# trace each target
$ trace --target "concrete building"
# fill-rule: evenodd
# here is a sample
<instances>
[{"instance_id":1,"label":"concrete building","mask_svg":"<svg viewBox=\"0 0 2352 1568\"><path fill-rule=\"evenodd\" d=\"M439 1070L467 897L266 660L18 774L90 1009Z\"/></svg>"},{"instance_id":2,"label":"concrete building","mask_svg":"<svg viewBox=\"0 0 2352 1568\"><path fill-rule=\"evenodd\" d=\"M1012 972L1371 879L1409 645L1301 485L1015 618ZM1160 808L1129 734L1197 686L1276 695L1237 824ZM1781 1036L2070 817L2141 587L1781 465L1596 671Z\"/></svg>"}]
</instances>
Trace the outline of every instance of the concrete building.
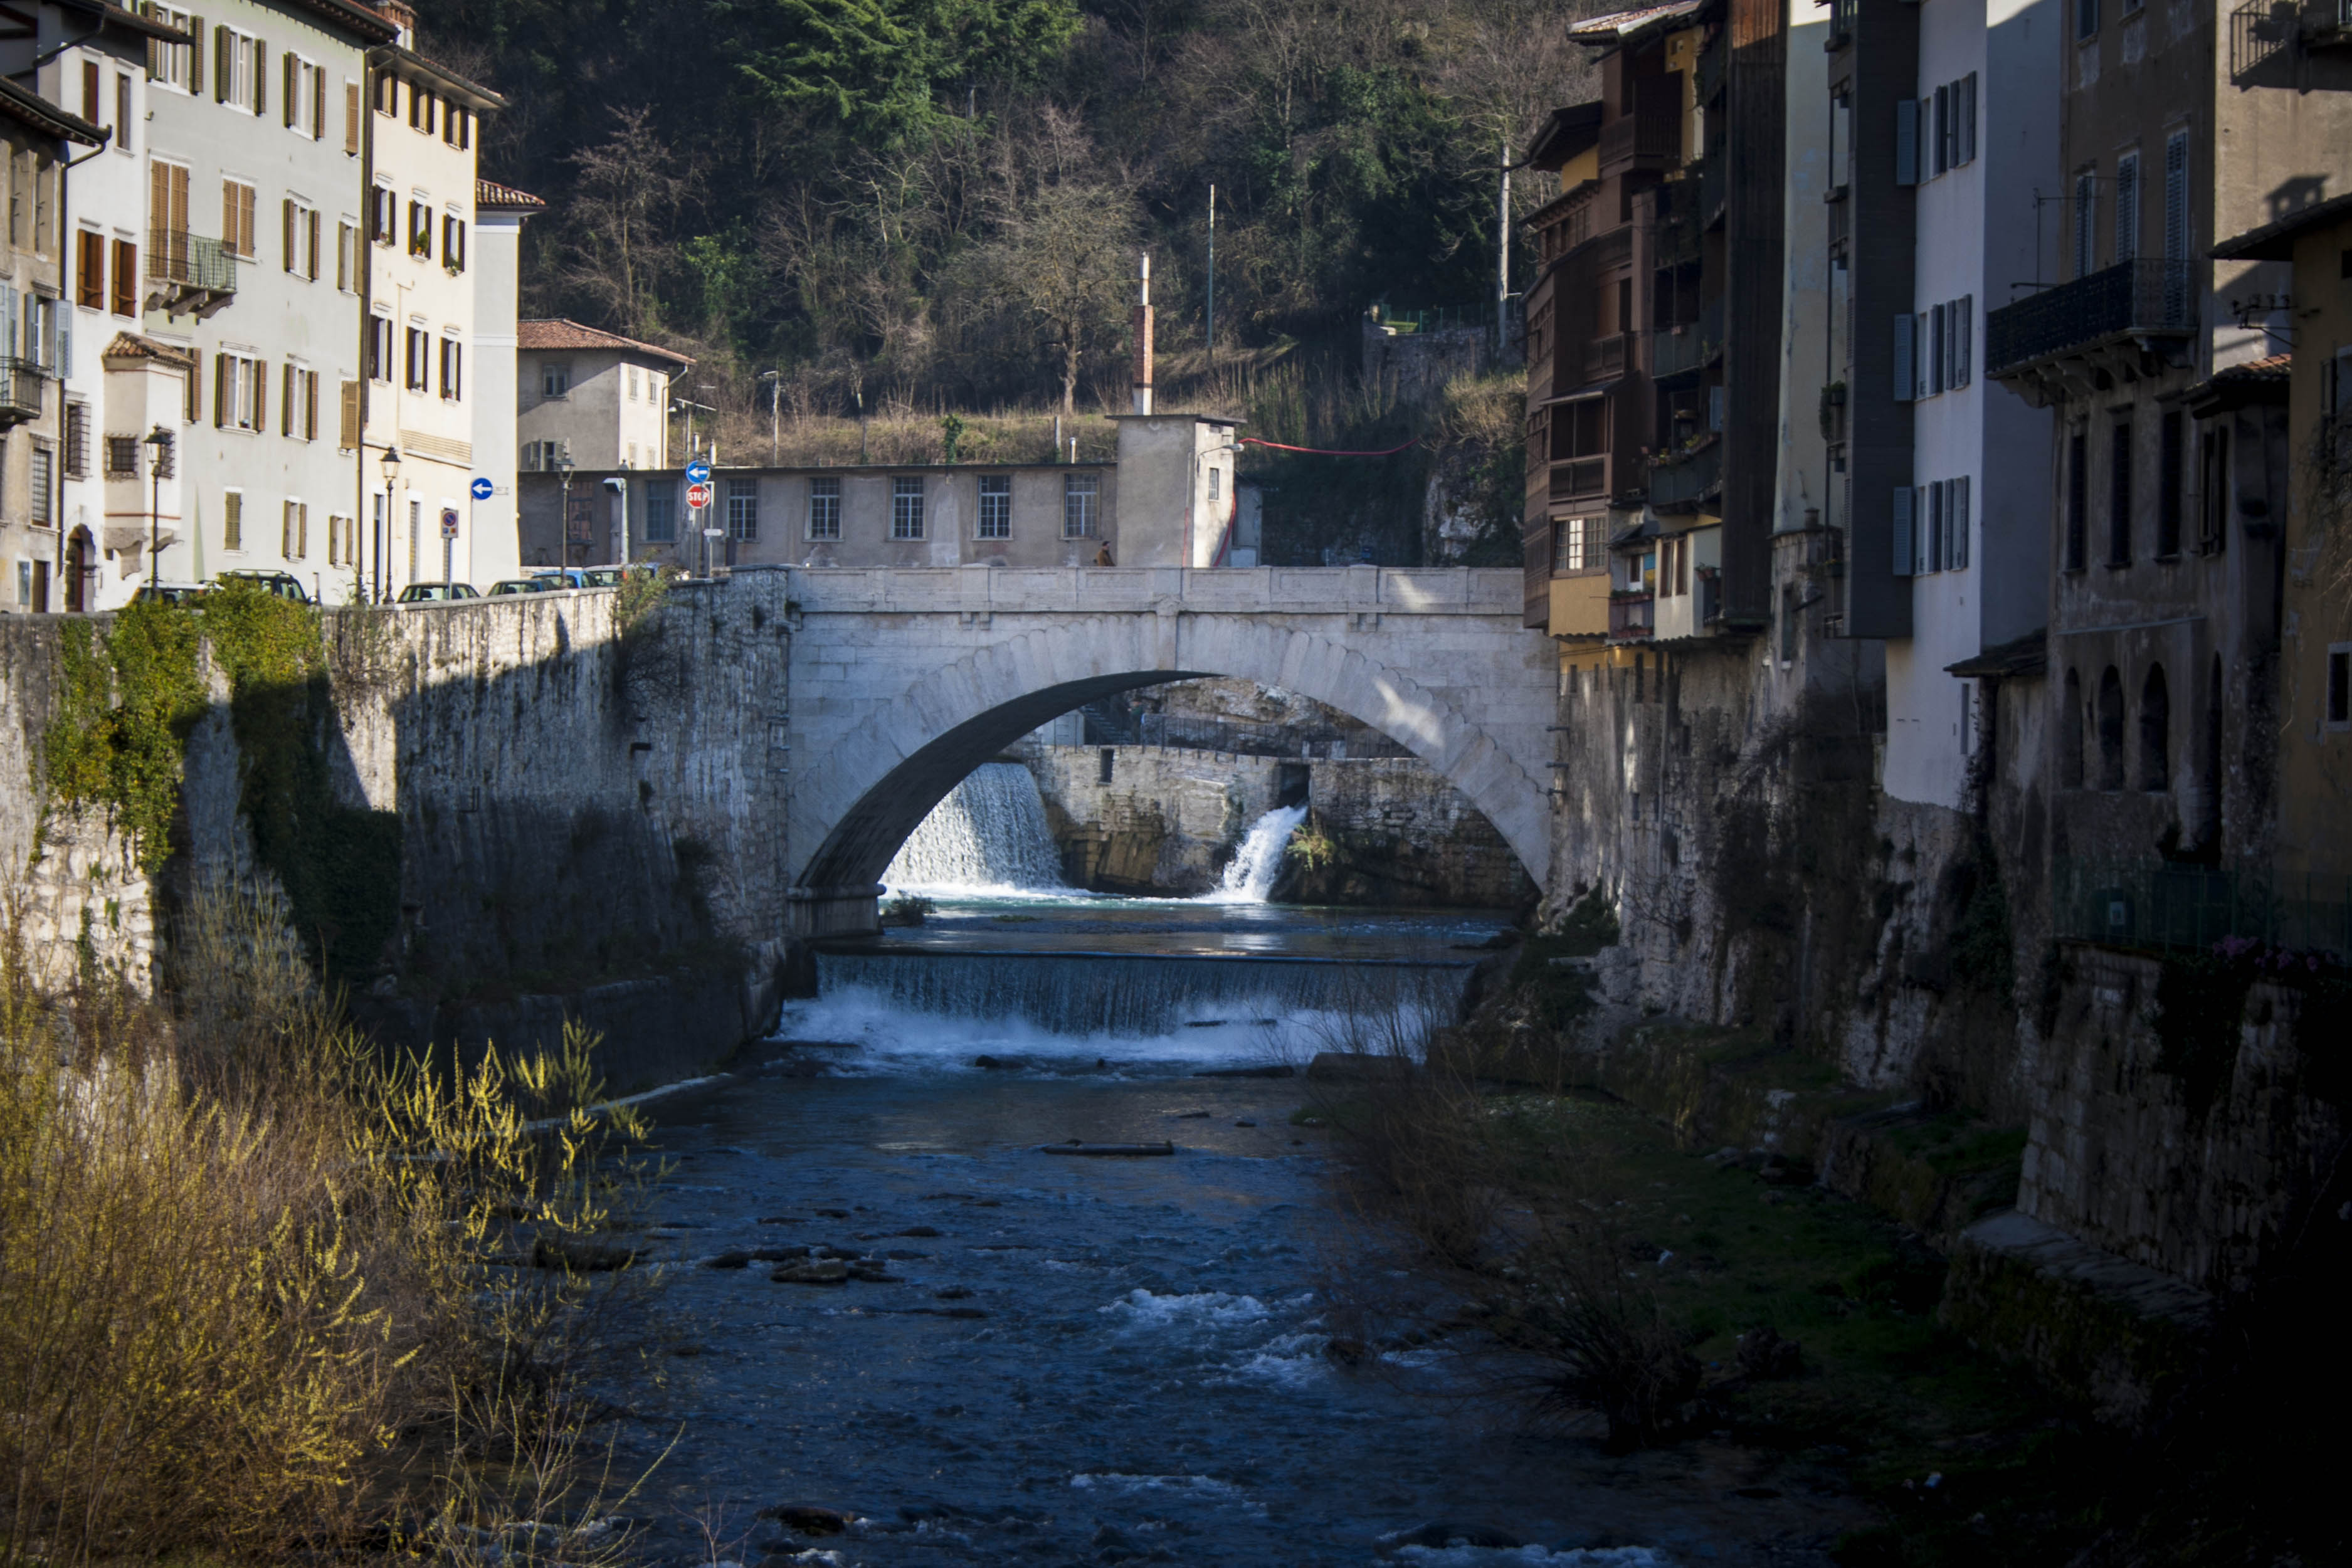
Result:
<instances>
[{"instance_id":1,"label":"concrete building","mask_svg":"<svg viewBox=\"0 0 2352 1568\"><path fill-rule=\"evenodd\" d=\"M2213 260L2215 240L2291 217L2352 177L2352 103L2342 50L2302 47L2293 27L2252 26L2272 12L2071 0L2059 40L2063 218L2035 277L2064 280L1988 314L1984 371L2053 414L2050 688L2053 699L2047 781L2055 920L2060 935L2128 942L2167 901L2159 888L2198 866L2227 877L2266 864L2275 845L2272 766L2280 718L2281 590L2290 481L2288 262L2249 256Z\"/></svg>"},{"instance_id":2,"label":"concrete building","mask_svg":"<svg viewBox=\"0 0 2352 1568\"><path fill-rule=\"evenodd\" d=\"M91 609L99 562L93 538L86 528L61 538L59 473L63 388L58 384L60 351L64 170L69 159L103 147L107 133L5 78L0 78L0 147L5 151L5 184L8 231L0 258L0 552L14 580L1 599L12 612Z\"/></svg>"},{"instance_id":3,"label":"concrete building","mask_svg":"<svg viewBox=\"0 0 2352 1568\"><path fill-rule=\"evenodd\" d=\"M337 418L356 403L366 256L357 237L363 191L365 50L394 42L398 25L373 9L343 0L221 0L186 47L159 49L148 91L148 228L144 334L194 357L200 367L184 405L179 451L185 527L159 564L163 579L201 581L226 570L286 571L313 595L339 601L353 592L360 494L356 416Z\"/></svg>"},{"instance_id":4,"label":"concrete building","mask_svg":"<svg viewBox=\"0 0 2352 1568\"><path fill-rule=\"evenodd\" d=\"M545 204L530 194L490 181L477 178L470 269L474 284L474 333L470 356L472 439L476 474L492 480L492 497L473 503L469 513L470 577L478 587L518 573L521 561L516 476L519 465L518 330L522 228L530 216L545 210Z\"/></svg>"},{"instance_id":5,"label":"concrete building","mask_svg":"<svg viewBox=\"0 0 2352 1568\"><path fill-rule=\"evenodd\" d=\"M369 497L367 538L331 537L329 564L379 600L418 581L476 580L485 564L500 575L511 568L512 547L499 536L486 548L469 489L477 470L475 405L485 390L469 382L479 288L472 274L479 117L503 110L505 100L413 51L413 18L404 5L386 5L386 14L401 26L400 38L369 52L362 155L368 259L362 277L365 376L358 388L361 483ZM510 447L500 447L497 461L504 468Z\"/></svg>"},{"instance_id":6,"label":"concrete building","mask_svg":"<svg viewBox=\"0 0 2352 1568\"><path fill-rule=\"evenodd\" d=\"M2286 413L2285 444L2295 470L2286 497L2276 716L2276 894L2286 910L2343 905L2352 873L2352 192L2345 192L2214 247L2219 260L2285 263L2291 269L2294 341ZM2331 934L2308 929L2284 938L2290 946L2326 946ZM2333 934L2339 946L2352 933Z\"/></svg>"},{"instance_id":7,"label":"concrete building","mask_svg":"<svg viewBox=\"0 0 2352 1568\"><path fill-rule=\"evenodd\" d=\"M109 367L113 340L141 328L148 253L142 217L148 202L147 122L150 64L163 51L188 47L187 32L100 0L47 0L33 7L33 38L0 45L0 65L47 99L106 132L106 152L77 157L61 183L66 279L57 331L63 403L58 444L58 515L67 552L87 564L68 584L67 601L107 610L125 602L146 580L151 539L176 533L176 516L152 530L149 512L158 497L146 472L157 448L142 442L155 423L139 423L147 408L145 379L172 358L140 355L119 408L108 393L121 372ZM178 417L157 403L163 427L176 437Z\"/></svg>"},{"instance_id":8,"label":"concrete building","mask_svg":"<svg viewBox=\"0 0 2352 1568\"><path fill-rule=\"evenodd\" d=\"M565 460L576 470L665 469L670 466L668 423L671 382L694 362L687 356L563 319L520 321L517 332L518 421L521 471L555 473Z\"/></svg>"},{"instance_id":9,"label":"concrete building","mask_svg":"<svg viewBox=\"0 0 2352 1568\"><path fill-rule=\"evenodd\" d=\"M1909 268L1910 327L1895 322L1891 366L1854 366L1842 378L1848 418L1865 400L1909 421L1909 476L1888 469L1889 494L1862 493L1847 515L1857 526L1883 516L1891 529L1893 594L1910 600L1885 621L1887 721L1883 787L1894 800L1961 807L1980 739L1978 678L1952 668L2022 638L2040 636L2048 620L2048 415L1979 373L1985 314L2037 273L2037 196L2058 190L2058 0L1992 0L1992 4L1918 5L1915 96L1895 104L1895 182L1843 193L1857 228L1880 231L1890 205L1910 205L1914 255L1885 254L1885 266ZM1854 137L1868 131L1840 116ZM1868 89L1848 76L1850 95Z\"/></svg>"}]
</instances>

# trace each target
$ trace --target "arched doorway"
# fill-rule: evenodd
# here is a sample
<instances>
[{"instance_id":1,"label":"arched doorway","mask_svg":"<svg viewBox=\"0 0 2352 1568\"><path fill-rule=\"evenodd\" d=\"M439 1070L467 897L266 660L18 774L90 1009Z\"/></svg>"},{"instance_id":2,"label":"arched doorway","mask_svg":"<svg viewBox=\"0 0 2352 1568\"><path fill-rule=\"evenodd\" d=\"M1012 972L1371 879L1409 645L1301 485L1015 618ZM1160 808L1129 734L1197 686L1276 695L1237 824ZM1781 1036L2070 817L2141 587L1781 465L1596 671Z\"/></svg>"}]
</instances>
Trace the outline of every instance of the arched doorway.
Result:
<instances>
[{"instance_id":1,"label":"arched doorway","mask_svg":"<svg viewBox=\"0 0 2352 1568\"><path fill-rule=\"evenodd\" d=\"M65 570L66 609L68 612L85 612L93 607L95 597L96 551L93 538L86 528L76 528L68 539Z\"/></svg>"}]
</instances>

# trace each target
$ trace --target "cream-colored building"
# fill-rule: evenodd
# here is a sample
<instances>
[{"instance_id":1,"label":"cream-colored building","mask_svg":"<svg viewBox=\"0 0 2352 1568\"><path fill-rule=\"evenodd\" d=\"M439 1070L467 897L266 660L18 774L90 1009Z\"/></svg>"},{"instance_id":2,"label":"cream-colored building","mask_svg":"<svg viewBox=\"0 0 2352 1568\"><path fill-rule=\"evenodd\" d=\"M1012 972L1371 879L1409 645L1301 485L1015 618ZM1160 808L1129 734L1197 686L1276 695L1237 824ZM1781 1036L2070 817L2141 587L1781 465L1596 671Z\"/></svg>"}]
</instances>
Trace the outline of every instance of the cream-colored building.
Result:
<instances>
[{"instance_id":1,"label":"cream-colored building","mask_svg":"<svg viewBox=\"0 0 2352 1568\"><path fill-rule=\"evenodd\" d=\"M525 320L519 324L517 359L520 456L523 472L556 472L565 458L577 470L661 469L669 468L668 405L673 381L694 363L687 356L566 319Z\"/></svg>"},{"instance_id":2,"label":"cream-colored building","mask_svg":"<svg viewBox=\"0 0 2352 1568\"><path fill-rule=\"evenodd\" d=\"M521 560L517 489L518 440L517 350L521 239L524 224L546 206L538 197L486 179L476 180L476 223L469 267L476 292L470 393L476 474L491 481L491 496L474 501L467 520L471 542L471 580L478 588L519 573Z\"/></svg>"},{"instance_id":3,"label":"cream-colored building","mask_svg":"<svg viewBox=\"0 0 2352 1568\"><path fill-rule=\"evenodd\" d=\"M505 108L504 99L414 52L412 16L394 4L384 10L401 27L400 38L368 54L363 200L367 256L362 305L363 376L356 392L360 474L370 527L359 559L351 563L367 595L381 601L418 581L475 580L483 567L503 570L512 548L484 547L469 489L477 473L472 351L477 334L477 281L472 273L479 117Z\"/></svg>"}]
</instances>

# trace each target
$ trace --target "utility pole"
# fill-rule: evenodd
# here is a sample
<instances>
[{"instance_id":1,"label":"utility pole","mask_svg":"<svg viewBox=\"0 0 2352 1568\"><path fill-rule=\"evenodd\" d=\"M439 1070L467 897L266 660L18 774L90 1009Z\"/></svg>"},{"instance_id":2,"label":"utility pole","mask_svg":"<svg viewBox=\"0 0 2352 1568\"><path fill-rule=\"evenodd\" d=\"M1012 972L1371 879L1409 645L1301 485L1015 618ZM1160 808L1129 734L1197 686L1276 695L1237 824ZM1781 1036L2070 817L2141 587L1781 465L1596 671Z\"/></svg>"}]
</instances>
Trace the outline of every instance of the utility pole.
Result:
<instances>
[{"instance_id":1,"label":"utility pole","mask_svg":"<svg viewBox=\"0 0 2352 1568\"><path fill-rule=\"evenodd\" d=\"M1215 187L1212 183L1209 187L1208 199L1205 333L1208 363L1213 367L1214 361L1214 246Z\"/></svg>"},{"instance_id":2,"label":"utility pole","mask_svg":"<svg viewBox=\"0 0 2352 1568\"><path fill-rule=\"evenodd\" d=\"M1511 204L1510 194L1511 149L1507 132L1500 143L1498 154L1498 206L1496 350L1498 368L1507 356L1507 306L1510 286Z\"/></svg>"},{"instance_id":3,"label":"utility pole","mask_svg":"<svg viewBox=\"0 0 2352 1568\"><path fill-rule=\"evenodd\" d=\"M772 399L772 443L771 467L776 466L779 461L780 434L781 370L772 370L761 375L760 380L771 384Z\"/></svg>"}]
</instances>

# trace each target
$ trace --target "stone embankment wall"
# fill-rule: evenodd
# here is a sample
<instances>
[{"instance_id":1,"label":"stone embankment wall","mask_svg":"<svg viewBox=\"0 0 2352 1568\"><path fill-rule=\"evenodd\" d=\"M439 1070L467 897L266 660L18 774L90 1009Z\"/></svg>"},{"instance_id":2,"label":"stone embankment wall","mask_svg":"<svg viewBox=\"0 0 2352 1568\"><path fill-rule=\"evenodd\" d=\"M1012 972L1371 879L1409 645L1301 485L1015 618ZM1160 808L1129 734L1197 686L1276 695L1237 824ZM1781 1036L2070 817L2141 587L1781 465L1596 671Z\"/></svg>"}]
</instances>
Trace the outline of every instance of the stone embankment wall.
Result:
<instances>
[{"instance_id":1,"label":"stone embankment wall","mask_svg":"<svg viewBox=\"0 0 2352 1568\"><path fill-rule=\"evenodd\" d=\"M1098 891L1155 895L1199 894L1213 886L1251 824L1280 804L1307 803L1310 813L1273 894L1284 902L1513 908L1533 901L1535 885L1493 824L1427 765L1412 758L1286 758L1146 747L1035 747L1024 754L1042 790L1067 881ZM1325 858L1316 865L1296 852L1312 842ZM1110 781L1102 779L1105 754L1110 756Z\"/></svg>"},{"instance_id":2,"label":"stone embankment wall","mask_svg":"<svg viewBox=\"0 0 2352 1568\"><path fill-rule=\"evenodd\" d=\"M396 913L388 940L331 979L347 988L354 1014L393 1045L551 1043L570 1016L607 1030L606 1078L625 1088L686 1074L723 1057L771 1020L785 970L782 731L789 665L782 574L752 574L723 586L678 584L657 611L625 628L615 592L593 591L387 612L330 613L325 708L311 729L337 810L397 819L397 885L342 891ZM259 874L226 682L207 668L215 703L188 741L171 862L151 879L101 813L52 810L41 783L41 741L58 703L59 617L0 620L0 760L26 787L0 794L0 836L28 959L51 982L94 960L144 987L168 955L168 908L200 872Z\"/></svg>"}]
</instances>

